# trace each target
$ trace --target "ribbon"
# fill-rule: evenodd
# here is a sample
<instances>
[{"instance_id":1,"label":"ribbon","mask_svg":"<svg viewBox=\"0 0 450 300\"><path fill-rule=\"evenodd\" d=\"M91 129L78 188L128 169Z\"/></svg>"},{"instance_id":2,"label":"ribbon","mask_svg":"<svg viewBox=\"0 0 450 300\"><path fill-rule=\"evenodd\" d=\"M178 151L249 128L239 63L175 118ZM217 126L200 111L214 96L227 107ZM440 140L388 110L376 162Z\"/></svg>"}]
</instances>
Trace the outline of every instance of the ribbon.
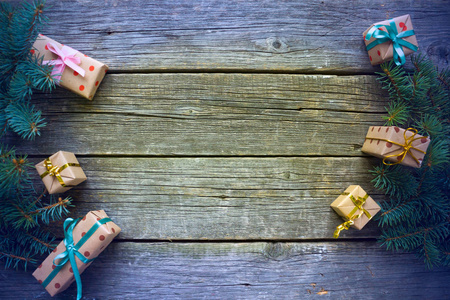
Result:
<instances>
[{"instance_id":1,"label":"ribbon","mask_svg":"<svg viewBox=\"0 0 450 300\"><path fill-rule=\"evenodd\" d=\"M353 195L344 192L344 193L340 194L344 196L349 196L349 197L355 206L352 210L346 217L347 221L338 226L337 227L335 231L333 236L334 238L338 238L341 231L343 230L347 230L351 227L350 226L354 224L354 220L359 218L364 214L368 217L369 221L372 217L368 211L364 208L363 207L369 195L367 194L363 197L358 196L356 199ZM357 215L353 215L358 211L356 210L360 210L360 213Z\"/></svg>"},{"instance_id":2,"label":"ribbon","mask_svg":"<svg viewBox=\"0 0 450 300\"><path fill-rule=\"evenodd\" d=\"M57 45L49 41L46 46L50 51L58 56L58 58L53 60L43 61L43 63L50 65L54 65L51 75L53 75L56 79L60 80L63 72L66 66L70 67L72 69L77 72L80 76L85 77L85 70L79 66L81 64L81 60L79 57L75 57L75 55L78 51L67 46L63 46L60 50Z\"/></svg>"},{"instance_id":3,"label":"ribbon","mask_svg":"<svg viewBox=\"0 0 450 300\"><path fill-rule=\"evenodd\" d=\"M391 41L393 45L393 54L394 62L398 65L403 65L406 61L404 52L402 46L406 47L414 51L418 50L417 46L402 39L404 38L415 35L414 30L409 30L398 33L397 27L393 18L389 20L390 25L374 25L368 32L365 38L368 42L373 36L376 40L375 40L366 46L367 51L371 49L380 44ZM386 31L380 28L385 26Z\"/></svg>"},{"instance_id":4,"label":"ribbon","mask_svg":"<svg viewBox=\"0 0 450 300\"><path fill-rule=\"evenodd\" d=\"M418 133L417 129L411 128L407 128L403 133L405 143L403 144L392 141L391 140L375 138L369 138L371 139L385 141L399 146L403 148L403 151L398 154L389 155L384 157L382 162L386 165L394 165L399 164L403 161L407 154L409 154L416 162L420 167L421 164L417 158L415 157L411 151L411 149L418 151L424 154L426 154L426 152L417 148L412 146L412 143L416 140L423 138L429 138L426 136L420 136L416 138L414 138L417 134ZM398 161L393 163L387 163L386 160L387 159L391 157L399 157ZM408 138L406 135L407 130L408 131L414 133Z\"/></svg>"},{"instance_id":5,"label":"ribbon","mask_svg":"<svg viewBox=\"0 0 450 300\"><path fill-rule=\"evenodd\" d=\"M43 282L42 285L45 288L54 278L59 272L66 263L70 262L77 285L77 300L82 299L82 284L80 274L77 265L75 257L76 255L80 261L86 264L96 259L87 259L84 255L79 252L80 247L94 234L94 232L104 224L113 221L109 218L104 218L97 221L86 233L78 242L75 246L74 244L73 235L73 230L80 218L76 219L68 218L64 221L64 243L66 250L60 254L55 257L53 261L53 265L55 265L55 268ZM59 263L55 262L59 259Z\"/></svg>"},{"instance_id":6,"label":"ribbon","mask_svg":"<svg viewBox=\"0 0 450 300\"><path fill-rule=\"evenodd\" d=\"M60 167L58 166L53 166L52 162L51 162L50 158L47 158L44 162L44 167L46 167L47 171L46 171L40 175L41 179L48 175L50 176L54 176L63 187L72 187L74 186L66 185L64 182L60 174L60 172L61 172L68 167L82 167L77 163L67 163Z\"/></svg>"}]
</instances>

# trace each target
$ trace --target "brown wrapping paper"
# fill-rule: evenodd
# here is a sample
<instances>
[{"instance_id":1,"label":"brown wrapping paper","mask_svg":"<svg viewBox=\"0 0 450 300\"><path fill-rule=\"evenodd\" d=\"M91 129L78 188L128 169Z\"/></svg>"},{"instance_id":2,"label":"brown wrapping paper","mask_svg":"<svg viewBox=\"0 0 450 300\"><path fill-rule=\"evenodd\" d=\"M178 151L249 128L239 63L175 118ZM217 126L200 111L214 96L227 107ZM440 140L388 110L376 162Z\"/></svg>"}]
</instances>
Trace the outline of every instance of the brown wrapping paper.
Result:
<instances>
[{"instance_id":1,"label":"brown wrapping paper","mask_svg":"<svg viewBox=\"0 0 450 300\"><path fill-rule=\"evenodd\" d=\"M393 47L392 42L387 42L376 46L368 51L370 61L372 65L377 65L383 62L393 60ZM410 15L405 15L393 18L397 27L399 33L403 31L409 30L413 30L413 28L411 20ZM389 25L389 20L376 23L370 26L363 34L364 41L366 46L372 42L376 40L373 36L369 41L365 40L366 35L369 30L375 25ZM415 35L407 37L403 39L408 42L414 45L418 46L417 40ZM404 52L405 56L407 56L414 52L414 51L406 47L402 47ZM387 30L384 28L385 32Z\"/></svg>"},{"instance_id":2,"label":"brown wrapping paper","mask_svg":"<svg viewBox=\"0 0 450 300\"><path fill-rule=\"evenodd\" d=\"M383 140L387 140L402 144L405 144L405 140L404 135L405 129L393 126L371 126L368 131L366 138L361 151L372 155L381 158L391 155L399 154L405 149L402 147ZM420 167L425 155L425 154L412 148L410 151L419 162L419 164L415 161L411 155L408 153L400 164L418 168ZM420 138L412 142L412 146L425 152L430 144L430 139L417 134L414 138ZM397 162L402 156L394 156L386 159L386 161ZM410 131L406 131L406 136L410 137L414 134Z\"/></svg>"},{"instance_id":3,"label":"brown wrapping paper","mask_svg":"<svg viewBox=\"0 0 450 300\"><path fill-rule=\"evenodd\" d=\"M66 185L71 187L63 187L60 183L55 176L48 175L42 178L42 180L47 189L49 194L62 193L81 183L87 179L86 176L81 167L69 166L60 172L60 175ZM78 163L78 161L73 153L63 151L59 151L51 156L49 156L53 166L57 166L61 167L67 163ZM40 175L47 171L45 164L44 165L45 160L35 166L37 171Z\"/></svg>"},{"instance_id":4,"label":"brown wrapping paper","mask_svg":"<svg viewBox=\"0 0 450 300\"><path fill-rule=\"evenodd\" d=\"M97 257L110 243L120 232L121 230L114 222L109 222L104 224L99 228L95 232L80 248L78 252L82 253L86 257L90 259ZM75 279L71 267L70 262L67 262L53 279L47 286L46 289L51 296L53 296L67 289ZM74 243L75 245L81 238L98 220L109 217L103 210L89 212L75 227L73 231ZM54 269L53 260L55 257L66 250L63 240L32 274L37 279L39 283L42 283ZM92 263L84 264L75 256L80 274Z\"/></svg>"},{"instance_id":5,"label":"brown wrapping paper","mask_svg":"<svg viewBox=\"0 0 450 300\"><path fill-rule=\"evenodd\" d=\"M358 196L359 197L364 197L367 193L358 185L351 185L330 205L335 210L338 215L342 216L345 221L348 221L347 217L352 211L355 207L355 205L351 199L349 195L352 195L356 200ZM372 218L381 210L380 206L369 196L362 207L363 208L368 211ZM360 218L354 219L354 224L350 227L360 230L368 223L370 219L363 213ZM359 208L353 215L359 215L361 211ZM343 195L348 193L348 195Z\"/></svg>"},{"instance_id":6,"label":"brown wrapping paper","mask_svg":"<svg viewBox=\"0 0 450 300\"><path fill-rule=\"evenodd\" d=\"M108 69L108 66L88 56L78 52L75 56L81 59L80 67L84 69L86 73L84 78L69 67L66 66L62 74L59 85L74 92L75 93L84 97L90 100L92 100L96 92ZM59 57L47 49L46 46L48 42L54 42L60 49L63 45L43 35L39 35L33 46L35 53L40 56L44 55L44 60L51 60L56 59Z\"/></svg>"}]
</instances>

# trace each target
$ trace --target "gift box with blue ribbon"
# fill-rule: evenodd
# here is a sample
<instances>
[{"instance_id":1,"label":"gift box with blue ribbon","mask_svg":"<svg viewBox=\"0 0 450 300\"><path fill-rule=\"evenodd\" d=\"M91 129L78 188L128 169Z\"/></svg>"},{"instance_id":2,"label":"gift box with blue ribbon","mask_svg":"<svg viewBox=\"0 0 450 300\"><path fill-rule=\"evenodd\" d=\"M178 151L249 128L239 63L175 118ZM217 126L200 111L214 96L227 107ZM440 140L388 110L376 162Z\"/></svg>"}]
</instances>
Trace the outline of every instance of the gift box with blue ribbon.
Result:
<instances>
[{"instance_id":1,"label":"gift box with blue ribbon","mask_svg":"<svg viewBox=\"0 0 450 300\"><path fill-rule=\"evenodd\" d=\"M406 61L406 56L418 50L418 45L415 33L412 24L410 15L404 15L395 18L380 22L374 24L363 33L364 42L369 55L369 59L372 65L377 65L393 59L397 65L403 65Z\"/></svg>"},{"instance_id":2,"label":"gift box with blue ribbon","mask_svg":"<svg viewBox=\"0 0 450 300\"><path fill-rule=\"evenodd\" d=\"M53 296L67 289L74 280L77 284L77 299L81 299L82 295L82 284L80 274L87 268L121 231L121 230L107 215L103 210L90 211L85 217L77 219L67 218L64 223L64 239L43 262L34 272L33 275L52 297Z\"/></svg>"}]
</instances>

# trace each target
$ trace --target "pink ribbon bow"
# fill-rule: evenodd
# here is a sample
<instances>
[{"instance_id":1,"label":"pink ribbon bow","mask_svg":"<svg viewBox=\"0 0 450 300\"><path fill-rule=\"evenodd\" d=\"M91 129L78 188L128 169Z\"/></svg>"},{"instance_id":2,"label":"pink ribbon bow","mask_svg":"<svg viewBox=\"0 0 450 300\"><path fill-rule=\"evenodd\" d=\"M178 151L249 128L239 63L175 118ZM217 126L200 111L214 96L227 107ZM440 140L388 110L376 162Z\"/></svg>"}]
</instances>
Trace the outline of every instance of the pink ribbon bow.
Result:
<instances>
[{"instance_id":1,"label":"pink ribbon bow","mask_svg":"<svg viewBox=\"0 0 450 300\"><path fill-rule=\"evenodd\" d=\"M85 70L80 67L81 61L80 57L74 57L77 51L67 46L63 46L60 50L57 45L51 42L47 43L47 48L52 52L58 56L58 58L53 60L43 61L44 64L55 65L51 74L57 79L60 80L66 65L75 71L84 78L85 74ZM56 74L60 74L56 76Z\"/></svg>"}]
</instances>

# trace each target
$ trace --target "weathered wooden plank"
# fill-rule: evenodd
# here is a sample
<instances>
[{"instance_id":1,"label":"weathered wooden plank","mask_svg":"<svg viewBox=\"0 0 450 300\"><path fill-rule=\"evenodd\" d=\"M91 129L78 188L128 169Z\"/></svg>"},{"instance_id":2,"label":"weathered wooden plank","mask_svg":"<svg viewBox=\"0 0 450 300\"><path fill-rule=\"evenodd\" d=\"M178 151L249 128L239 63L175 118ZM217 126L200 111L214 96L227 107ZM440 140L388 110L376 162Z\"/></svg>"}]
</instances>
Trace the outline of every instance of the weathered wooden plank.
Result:
<instances>
[{"instance_id":1,"label":"weathered wooden plank","mask_svg":"<svg viewBox=\"0 0 450 300\"><path fill-rule=\"evenodd\" d=\"M180 158L118 158L80 157L79 160L88 178L86 182L66 193L73 196L77 208L71 209L73 217L79 217L91 210L104 209L115 222L124 229L120 239L192 240L291 240L331 238L336 227L344 221L330 207L331 202L351 184L359 184L376 200L382 200L381 195L374 191L368 171L377 159L365 158ZM362 231L350 230L342 233L341 238L373 238L379 236L377 221L372 221Z\"/></svg>"},{"instance_id":2,"label":"weathered wooden plank","mask_svg":"<svg viewBox=\"0 0 450 300\"><path fill-rule=\"evenodd\" d=\"M448 1L389 1L377 0L368 2L363 0L350 1L282 1L278 0L250 1L220 1L216 0L194 1L102 1L90 0L76 1L66 0L62 1L46 1L53 6L48 11L48 15L53 21L44 33L108 64L114 70L241 70L305 72L372 72L378 69L371 67L362 39L362 32L373 23L390 17L411 14L421 50L443 66L449 66L447 57L450 45L444 37L450 35Z\"/></svg>"},{"instance_id":3,"label":"weathered wooden plank","mask_svg":"<svg viewBox=\"0 0 450 300\"><path fill-rule=\"evenodd\" d=\"M220 69L225 70L278 70L300 72L372 72L377 69L371 67L362 40L362 32L375 21L408 13L412 15L415 29L422 50L432 55L437 62L448 65L446 57L450 47L447 41L441 38L450 34L448 1L395 1L387 2L380 0L369 2L361 0L350 3L339 1L225 1L210 0L199 2L167 1L47 1L54 5L47 12L54 22L46 29L45 33L106 63L116 70L192 70Z\"/></svg>"},{"instance_id":4,"label":"weathered wooden plank","mask_svg":"<svg viewBox=\"0 0 450 300\"><path fill-rule=\"evenodd\" d=\"M280 299L380 299L445 299L449 294L450 272L444 268L427 271L422 263L416 261L413 255L387 252L374 242L334 243L196 243L127 243L111 244L82 276L83 284L83 295L88 298L103 299ZM29 273L7 270L0 270L0 299L51 299L48 295ZM76 297L76 288L73 284L70 289L54 299L64 299ZM318 294L321 290L328 292L324 295Z\"/></svg>"},{"instance_id":5,"label":"weathered wooden plank","mask_svg":"<svg viewBox=\"0 0 450 300\"><path fill-rule=\"evenodd\" d=\"M369 126L384 124L381 118L386 102L386 98L375 76L340 76L257 74L109 74L92 103L64 90L60 90L47 96L41 95L38 103L46 115L49 125L42 130L42 136L33 141L9 141L17 144L20 151L32 154L50 154L62 149L80 154L91 154L163 155L167 156L184 155L241 155L362 156L360 149Z\"/></svg>"}]
</instances>

